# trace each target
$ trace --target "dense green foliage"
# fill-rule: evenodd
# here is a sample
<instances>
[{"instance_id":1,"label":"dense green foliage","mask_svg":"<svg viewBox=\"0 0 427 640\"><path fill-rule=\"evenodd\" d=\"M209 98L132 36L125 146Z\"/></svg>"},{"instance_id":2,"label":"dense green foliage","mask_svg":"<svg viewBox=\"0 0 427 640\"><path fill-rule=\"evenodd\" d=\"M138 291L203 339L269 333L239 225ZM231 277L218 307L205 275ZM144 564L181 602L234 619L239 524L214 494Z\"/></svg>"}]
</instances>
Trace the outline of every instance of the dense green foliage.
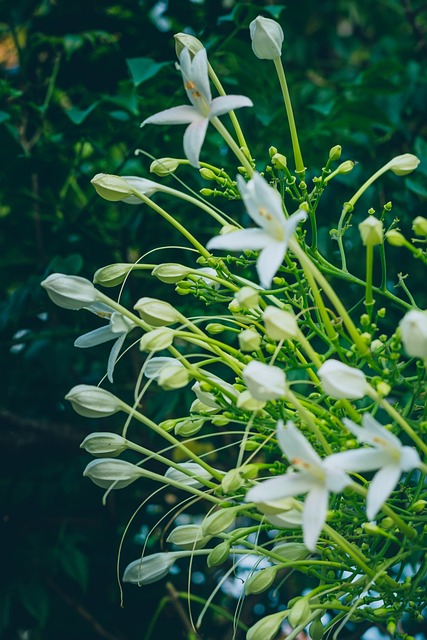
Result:
<instances>
[{"instance_id":1,"label":"dense green foliage","mask_svg":"<svg viewBox=\"0 0 427 640\"><path fill-rule=\"evenodd\" d=\"M72 314L53 306L38 285L52 270L89 277L103 264L132 261L157 246L183 243L147 209L100 201L89 182L96 172L148 176L149 158L134 153L137 147L157 158L181 148L181 127L139 128L140 122L154 112L181 103L181 87L175 67L173 33L191 29L205 44L228 93L247 93L257 108L239 116L253 154L262 170L269 161L266 151L273 141L288 156L290 140L276 140L282 109L275 75L260 61L249 55L248 23L260 12L278 18L285 29L286 43L285 62L305 160L313 169L335 143L343 146L343 158L361 163L365 177L395 155L411 151L423 160L418 171L406 178L392 209L408 236L414 215L426 215L427 187L427 14L422 0L340 0L321 3L308 0L283 6L274 2L198 2L171 0L169 4L144 0L74 0L4 0L0 9L0 251L1 414L2 472L1 486L3 545L6 556L0 593L0 633L9 638L106 638L122 640L147 637L151 619L165 596L163 615L157 620L153 637L164 635L173 623L174 637L190 637L181 618L187 615L163 582L149 590L126 589L124 610L120 609L120 593L114 578L117 550L124 524L153 487L144 485L109 499L105 508L100 503L100 492L80 476L88 458L77 449L85 434L97 427L75 416L62 397L76 383L97 384L105 372L108 345L90 353L73 348L74 338L98 324L90 314ZM135 556L133 538L153 525L175 499L167 494L133 523L124 546L124 559ZM220 608L233 612L236 602L223 592L204 632L207 640L232 637L232 626ZM325 195L320 226L325 253L337 250L329 235L339 216L338 206ZM363 212L375 201L385 205L396 178L388 174L357 205ZM168 417L180 395L175 394L167 408L153 398L149 413L158 420ZM218 159L223 144L216 132L210 132L202 155L207 161L211 150ZM140 276L127 285L130 295L157 295ZM352 194L360 178L357 168L342 184L339 204ZM136 359L133 372L119 366L116 375L124 394L140 363ZM243 606L242 621L250 625L263 610L251 602ZM196 190L212 185L184 170L178 175ZM419 291L419 303L427 306L423 273L410 289ZM389 275L390 289L397 283L397 274L406 270L401 256ZM198 235L202 240L212 236L211 224L200 218ZM172 576L176 589L186 591L186 574ZM198 597L208 596L211 589L206 583L194 586ZM358 239L354 237L353 270L359 269ZM271 141L250 136L262 124ZM168 251L168 260L186 261L181 251ZM185 204L173 212L178 218L185 215ZM421 629L408 623L411 634Z\"/></svg>"}]
</instances>

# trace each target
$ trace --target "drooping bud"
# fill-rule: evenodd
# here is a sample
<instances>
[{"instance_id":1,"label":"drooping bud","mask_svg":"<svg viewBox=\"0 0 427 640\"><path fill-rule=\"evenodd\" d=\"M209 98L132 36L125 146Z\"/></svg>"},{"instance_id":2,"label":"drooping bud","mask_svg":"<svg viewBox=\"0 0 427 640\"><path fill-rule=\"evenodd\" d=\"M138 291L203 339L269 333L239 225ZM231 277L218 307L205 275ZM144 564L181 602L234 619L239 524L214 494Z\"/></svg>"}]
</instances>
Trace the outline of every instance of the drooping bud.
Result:
<instances>
[{"instance_id":1,"label":"drooping bud","mask_svg":"<svg viewBox=\"0 0 427 640\"><path fill-rule=\"evenodd\" d=\"M278 567L273 566L254 572L245 582L244 587L246 595L255 594L261 593L269 589L274 582L278 568Z\"/></svg>"},{"instance_id":2,"label":"drooping bud","mask_svg":"<svg viewBox=\"0 0 427 640\"><path fill-rule=\"evenodd\" d=\"M272 339L278 341L286 339L293 339L297 336L298 330L297 322L295 316L291 313L273 306L267 306L263 313L263 320L267 335Z\"/></svg>"},{"instance_id":3,"label":"drooping bud","mask_svg":"<svg viewBox=\"0 0 427 640\"><path fill-rule=\"evenodd\" d=\"M415 170L419 166L420 160L416 156L412 154L407 153L394 157L389 163L389 167L391 171L395 174L399 176L403 176L408 174Z\"/></svg>"},{"instance_id":4,"label":"drooping bud","mask_svg":"<svg viewBox=\"0 0 427 640\"><path fill-rule=\"evenodd\" d=\"M145 475L143 470L139 467L123 460L106 458L100 458L89 463L83 472L83 476L90 478L94 484L102 488L107 489L111 488L115 490L125 488L136 480Z\"/></svg>"},{"instance_id":5,"label":"drooping bud","mask_svg":"<svg viewBox=\"0 0 427 640\"><path fill-rule=\"evenodd\" d=\"M423 311L413 310L409 311L399 322L400 331L403 345L407 354L412 357L417 357L427 361L427 310Z\"/></svg>"},{"instance_id":6,"label":"drooping bud","mask_svg":"<svg viewBox=\"0 0 427 640\"><path fill-rule=\"evenodd\" d=\"M241 331L238 335L239 346L242 352L250 352L258 350L260 346L261 342L261 338L260 334L253 329L248 329Z\"/></svg>"},{"instance_id":7,"label":"drooping bud","mask_svg":"<svg viewBox=\"0 0 427 640\"><path fill-rule=\"evenodd\" d=\"M421 216L417 216L413 221L412 226L412 228L415 234L422 236L427 236L427 218L425 218Z\"/></svg>"},{"instance_id":8,"label":"drooping bud","mask_svg":"<svg viewBox=\"0 0 427 640\"><path fill-rule=\"evenodd\" d=\"M187 48L193 55L204 48L203 44L195 37L189 34L180 32L174 35L175 43L175 48L178 59L179 58L184 48Z\"/></svg>"},{"instance_id":9,"label":"drooping bud","mask_svg":"<svg viewBox=\"0 0 427 640\"><path fill-rule=\"evenodd\" d=\"M202 527L204 535L216 536L229 528L234 522L238 512L242 508L239 506L235 507L224 508L217 511L208 516L206 516L202 523Z\"/></svg>"},{"instance_id":10,"label":"drooping bud","mask_svg":"<svg viewBox=\"0 0 427 640\"><path fill-rule=\"evenodd\" d=\"M266 59L273 60L281 56L284 37L283 31L280 25L275 20L259 16L251 22L249 26L252 43L252 48L256 56L260 59Z\"/></svg>"},{"instance_id":11,"label":"drooping bud","mask_svg":"<svg viewBox=\"0 0 427 640\"><path fill-rule=\"evenodd\" d=\"M207 558L207 564L209 568L223 564L228 558L230 554L230 545L227 541L223 541L223 542L214 547L210 553Z\"/></svg>"},{"instance_id":12,"label":"drooping bud","mask_svg":"<svg viewBox=\"0 0 427 640\"><path fill-rule=\"evenodd\" d=\"M339 361L333 359L329 359L319 368L318 373L324 392L334 398L339 399L359 399L365 396L369 387L364 373L360 370L349 366Z\"/></svg>"},{"instance_id":13,"label":"drooping bud","mask_svg":"<svg viewBox=\"0 0 427 640\"><path fill-rule=\"evenodd\" d=\"M289 613L288 620L291 626L294 628L300 625L304 624L304 622L308 620L311 610L306 598L299 598L293 605Z\"/></svg>"},{"instance_id":14,"label":"drooping bud","mask_svg":"<svg viewBox=\"0 0 427 640\"><path fill-rule=\"evenodd\" d=\"M115 396L111 393L101 388L95 386L82 384L84 385L78 385L72 388L64 398L70 401L74 410L80 415L91 418L100 418L109 416L123 409L123 403Z\"/></svg>"},{"instance_id":15,"label":"drooping bud","mask_svg":"<svg viewBox=\"0 0 427 640\"><path fill-rule=\"evenodd\" d=\"M403 246L405 245L407 241L403 234L398 231L394 229L393 229L389 231L388 231L385 236L389 244L393 246Z\"/></svg>"},{"instance_id":16,"label":"drooping bud","mask_svg":"<svg viewBox=\"0 0 427 640\"><path fill-rule=\"evenodd\" d=\"M127 582L139 585L147 585L155 582L163 578L168 574L176 559L175 553L168 553L157 553L131 562L126 568L123 575L123 582Z\"/></svg>"},{"instance_id":17,"label":"drooping bud","mask_svg":"<svg viewBox=\"0 0 427 640\"><path fill-rule=\"evenodd\" d=\"M179 389L187 385L190 380L190 376L186 368L177 361L177 364L164 367L157 378L157 382L160 387L166 390L172 390Z\"/></svg>"},{"instance_id":18,"label":"drooping bud","mask_svg":"<svg viewBox=\"0 0 427 640\"><path fill-rule=\"evenodd\" d=\"M304 559L308 556L309 552L305 545L303 543L289 542L288 543L284 542L285 543L280 543L273 547L272 552L277 555L283 558L283 562L289 562L296 561Z\"/></svg>"},{"instance_id":19,"label":"drooping bud","mask_svg":"<svg viewBox=\"0 0 427 640\"><path fill-rule=\"evenodd\" d=\"M184 525L174 528L167 538L166 541L183 549L191 550L192 549L199 549L205 547L212 537L208 536L204 536L201 526L194 524L190 524L188 525Z\"/></svg>"},{"instance_id":20,"label":"drooping bud","mask_svg":"<svg viewBox=\"0 0 427 640\"><path fill-rule=\"evenodd\" d=\"M41 286L45 288L51 300L57 305L63 308L77 310L88 307L99 299L100 295L98 291L89 280L78 276L71 276L58 273L54 273L41 282Z\"/></svg>"},{"instance_id":21,"label":"drooping bud","mask_svg":"<svg viewBox=\"0 0 427 640\"><path fill-rule=\"evenodd\" d=\"M376 218L372 215L370 215L362 222L358 226L362 241L364 246L374 246L383 243L384 229L382 221Z\"/></svg>"},{"instance_id":22,"label":"drooping bud","mask_svg":"<svg viewBox=\"0 0 427 640\"><path fill-rule=\"evenodd\" d=\"M161 281L168 284L175 284L179 282L187 276L191 271L191 269L182 265L175 263L166 263L158 265L153 269L152 274L156 277Z\"/></svg>"},{"instance_id":23,"label":"drooping bud","mask_svg":"<svg viewBox=\"0 0 427 640\"><path fill-rule=\"evenodd\" d=\"M160 177L164 177L174 173L180 164L180 160L173 158L160 158L162 159L157 159L152 162L149 169L151 173L153 173Z\"/></svg>"},{"instance_id":24,"label":"drooping bud","mask_svg":"<svg viewBox=\"0 0 427 640\"><path fill-rule=\"evenodd\" d=\"M93 280L94 283L106 287L113 287L122 283L127 275L135 266L134 264L122 263L118 263L105 266L97 270L94 275Z\"/></svg>"},{"instance_id":25,"label":"drooping bud","mask_svg":"<svg viewBox=\"0 0 427 640\"><path fill-rule=\"evenodd\" d=\"M119 455L128 448L128 444L127 440L118 434L107 432L94 432L85 437L80 446L80 448L84 449L93 456L105 457L106 456L115 457Z\"/></svg>"},{"instance_id":26,"label":"drooping bud","mask_svg":"<svg viewBox=\"0 0 427 640\"><path fill-rule=\"evenodd\" d=\"M141 204L142 202L135 194L136 191L149 197L161 188L156 182L135 176L119 176L101 173L95 175L91 182L99 195L106 200L114 202L123 201L129 204Z\"/></svg>"},{"instance_id":27,"label":"drooping bud","mask_svg":"<svg viewBox=\"0 0 427 640\"><path fill-rule=\"evenodd\" d=\"M163 327L182 320L181 314L169 303L161 300L147 297L143 297L136 302L134 308L139 314L143 320L152 326L157 327Z\"/></svg>"},{"instance_id":28,"label":"drooping bud","mask_svg":"<svg viewBox=\"0 0 427 640\"><path fill-rule=\"evenodd\" d=\"M194 418L188 418L181 421L177 422L174 429L175 435L178 435L184 438L187 438L192 436L199 432L205 423L203 418L198 419Z\"/></svg>"},{"instance_id":29,"label":"drooping bud","mask_svg":"<svg viewBox=\"0 0 427 640\"><path fill-rule=\"evenodd\" d=\"M267 401L283 398L286 393L286 379L285 372L278 367L265 364L253 359L244 369L242 375L244 381L250 393L256 400Z\"/></svg>"},{"instance_id":30,"label":"drooping bud","mask_svg":"<svg viewBox=\"0 0 427 640\"><path fill-rule=\"evenodd\" d=\"M160 327L145 334L140 341L140 350L149 352L154 351L160 351L171 346L173 342L175 331L167 327Z\"/></svg>"},{"instance_id":31,"label":"drooping bud","mask_svg":"<svg viewBox=\"0 0 427 640\"><path fill-rule=\"evenodd\" d=\"M184 462L179 464L179 467L184 469L190 473L188 474L174 467L168 468L164 475L169 479L187 486L199 488L204 486L202 482L200 482L200 478L210 480L213 476L203 467L195 462Z\"/></svg>"},{"instance_id":32,"label":"drooping bud","mask_svg":"<svg viewBox=\"0 0 427 640\"><path fill-rule=\"evenodd\" d=\"M280 611L280 612L266 616L253 625L248 631L246 636L246 640L273 640L276 636L283 621L287 616L289 612L287 611Z\"/></svg>"}]
</instances>

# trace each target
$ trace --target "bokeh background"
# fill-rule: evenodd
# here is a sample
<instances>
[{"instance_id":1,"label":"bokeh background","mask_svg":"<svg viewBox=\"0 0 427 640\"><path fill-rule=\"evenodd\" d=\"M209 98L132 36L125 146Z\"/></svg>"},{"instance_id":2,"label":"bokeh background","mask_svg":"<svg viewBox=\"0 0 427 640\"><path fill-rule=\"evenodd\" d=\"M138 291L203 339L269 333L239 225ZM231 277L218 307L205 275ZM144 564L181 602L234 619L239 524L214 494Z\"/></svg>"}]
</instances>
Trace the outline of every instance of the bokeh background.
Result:
<instances>
[{"instance_id":1,"label":"bokeh background","mask_svg":"<svg viewBox=\"0 0 427 640\"><path fill-rule=\"evenodd\" d=\"M50 303L39 282L53 271L92 278L95 269L112 262L132 262L159 245L182 245L182 240L149 210L101 201L89 183L97 172L149 177L150 157L182 156L182 127L139 127L141 120L164 108L183 103L184 95L176 68L173 34L184 30L198 36L208 48L210 59L228 92L249 95L256 107L238 114L259 169L267 165L269 145L290 156L290 142L273 65L252 56L248 23L259 14L279 19L285 33L284 59L306 164L312 176L324 165L330 146L341 144L345 158L359 162L352 174L339 179L332 197L326 193L320 214L322 248L332 256L335 250L329 232L337 223L342 204L370 174L393 156L410 151L423 159L418 171L404 179L388 174L359 203L361 213L372 206L379 211L393 194L393 214L400 219L399 227L410 238L412 217L427 214L427 12L424 0L291 0L287 3L198 0L3 0L0 7L0 522L1 537L0 636L9 639L36 640L192 638L186 606L187 573L185 568L148 588L125 587L123 608L116 576L117 548L131 516L156 487L141 482L111 496L102 506L102 491L81 476L90 457L78 447L87 433L96 430L121 430L122 423L115 417L101 423L76 416L63 398L73 384L97 384L105 373L109 345L83 351L72 347L76 336L100 325L97 318L88 313L64 311ZM162 548L157 520L177 503L176 496L164 491L136 514L125 537L121 567L137 557L151 527L155 528L147 546L154 551ZM237 575L218 595L202 629L205 640L231 639L240 581ZM411 270L410 284L421 305L427 306L423 269L414 270L412 257L391 248L390 287L395 285L398 273ZM144 295L177 298L173 290L145 276L131 278L123 299L131 302ZM135 349L116 368L116 393L129 394L142 361ZM195 617L218 577L195 562L192 588ZM173 204L173 214L204 241L218 230L183 204ZM156 421L175 415L183 395L170 393L168 405L153 391L143 409ZM259 616L275 610L278 598L253 597L242 604L241 625L253 624ZM215 131L210 131L201 159L223 164L234 175L233 162ZM195 190L210 186L193 170L183 169L178 175ZM152 254L154 262L189 260L183 251L173 249ZM359 239L349 234L350 267L360 269ZM148 446L155 445L151 435L137 431L131 435ZM293 586L289 581L279 597L284 603ZM346 640L360 638L361 630L349 631ZM423 630L408 623L411 634ZM236 637L244 637L243 625Z\"/></svg>"}]
</instances>

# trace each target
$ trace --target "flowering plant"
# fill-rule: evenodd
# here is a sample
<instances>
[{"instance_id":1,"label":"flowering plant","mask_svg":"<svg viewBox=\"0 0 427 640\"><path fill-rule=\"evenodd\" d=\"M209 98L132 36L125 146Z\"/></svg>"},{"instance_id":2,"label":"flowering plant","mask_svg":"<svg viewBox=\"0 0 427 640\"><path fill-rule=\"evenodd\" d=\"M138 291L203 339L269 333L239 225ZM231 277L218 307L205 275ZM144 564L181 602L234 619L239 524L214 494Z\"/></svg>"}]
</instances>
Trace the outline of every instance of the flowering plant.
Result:
<instances>
[{"instance_id":1,"label":"flowering plant","mask_svg":"<svg viewBox=\"0 0 427 640\"><path fill-rule=\"evenodd\" d=\"M164 578L179 559L205 555L208 568L225 566L220 585L243 561L251 563L244 586L244 595L264 593L294 572L306 578L308 587L295 591L277 611L261 618L246 630L248 640L272 640L283 627L291 640L306 628L313 640L338 634L350 625L376 626L395 638L406 638L405 621L411 616L421 620L425 606L427 532L425 528L426 414L427 312L419 309L407 286L402 284L407 300L387 288L385 240L409 250L421 265L427 263L425 218L414 220L415 241L409 243L389 218L390 204L377 217L372 209L365 220L356 206L360 197L387 170L401 177L415 170L420 160L408 152L391 160L366 181L342 207L332 237L338 249L333 263L319 249L316 218L324 191L331 188L335 177L352 171L355 162L348 160L338 165L342 147L333 146L320 175L311 177L303 161L281 56L283 31L277 22L259 16L250 27L254 55L275 63L291 135L294 171L274 146L257 167L233 109L253 106L249 97L226 95L201 42L183 33L176 36L179 66L190 105L174 107L146 118L142 124L187 124L183 143L185 158L155 158L150 170L159 177L174 175L184 163L198 169L201 177L217 184L218 190L203 189L201 198L145 178L99 174L91 181L101 198L146 205L180 232L198 256L192 264L111 264L96 271L94 283L108 288L124 284L136 269L146 270L182 295L191 295L208 307L205 316L191 318L165 300L141 297L130 310L83 278L52 273L42 284L55 304L70 309L86 309L108 319L109 324L76 339L78 348L115 340L106 369L110 383L123 346L130 333L142 354L133 402L125 401L106 389L80 384L66 395L76 412L96 419L122 413L127 416L121 433L95 432L81 444L94 457L83 474L109 493L144 478L181 491L207 506L200 521L175 526L167 539L170 549L135 559L124 571L123 581L143 586ZM154 383L166 393L191 384L195 400L178 416L157 424L141 408L141 402ZM202 210L220 227L206 246L151 197L157 192L186 200L192 212ZM238 160L237 179L212 160L204 162L202 146L211 123ZM366 259L363 277L348 272L345 238L355 215ZM180 454L180 460L132 441L127 434L134 422L144 425ZM209 196L220 193L226 200L242 200L242 208L256 225L246 228L210 202ZM207 436L233 447L216 468L207 454L200 454L193 443ZM384 276L379 286L374 284L374 261L378 251ZM399 325L390 327L384 318L395 309L401 314ZM138 465L118 457L128 450L142 456ZM198 628L218 589L214 589L196 622ZM351 289L344 301L335 290L341 281ZM163 474L148 468L151 458L164 467ZM228 113L233 135L218 117ZM212 99L210 79L220 96Z\"/></svg>"}]
</instances>

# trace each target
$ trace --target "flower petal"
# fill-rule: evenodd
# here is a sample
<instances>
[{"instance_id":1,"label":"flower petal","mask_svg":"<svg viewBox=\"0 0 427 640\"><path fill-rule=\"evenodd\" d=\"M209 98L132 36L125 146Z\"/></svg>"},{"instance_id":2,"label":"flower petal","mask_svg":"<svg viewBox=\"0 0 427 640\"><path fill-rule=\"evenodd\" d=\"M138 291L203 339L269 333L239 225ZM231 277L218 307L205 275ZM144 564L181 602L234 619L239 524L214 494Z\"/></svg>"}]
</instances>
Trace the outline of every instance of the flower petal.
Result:
<instances>
[{"instance_id":1,"label":"flower petal","mask_svg":"<svg viewBox=\"0 0 427 640\"><path fill-rule=\"evenodd\" d=\"M270 238L270 243L261 252L258 258L256 267L261 286L267 289L271 288L272 281L283 262L287 247L286 243L282 242L278 242Z\"/></svg>"},{"instance_id":2,"label":"flower petal","mask_svg":"<svg viewBox=\"0 0 427 640\"><path fill-rule=\"evenodd\" d=\"M400 465L402 471L406 472L419 467L421 463L420 457L417 451L414 447L406 446L402 447Z\"/></svg>"},{"instance_id":3,"label":"flower petal","mask_svg":"<svg viewBox=\"0 0 427 640\"><path fill-rule=\"evenodd\" d=\"M285 235L285 225L286 219L284 215L282 199L277 190L270 186L265 179L261 177L258 173L254 172L253 176L247 184L241 176L237 176L237 183L243 201L249 215L259 226L267 231L273 238L284 241Z\"/></svg>"},{"instance_id":4,"label":"flower petal","mask_svg":"<svg viewBox=\"0 0 427 640\"><path fill-rule=\"evenodd\" d=\"M107 366L107 376L109 381L113 384L113 374L115 366L117 360L122 346L126 338L127 334L125 331L123 334L118 337L111 350L110 353Z\"/></svg>"},{"instance_id":5,"label":"flower petal","mask_svg":"<svg viewBox=\"0 0 427 640\"><path fill-rule=\"evenodd\" d=\"M113 333L110 326L108 325L96 329L80 336L75 340L74 345L79 348L87 348L98 345L117 338L117 334Z\"/></svg>"},{"instance_id":6,"label":"flower petal","mask_svg":"<svg viewBox=\"0 0 427 640\"><path fill-rule=\"evenodd\" d=\"M147 124L187 124L193 122L196 118L200 117L198 111L194 106L186 105L179 106L164 110L153 115L143 121L141 127Z\"/></svg>"},{"instance_id":7,"label":"flower petal","mask_svg":"<svg viewBox=\"0 0 427 640\"><path fill-rule=\"evenodd\" d=\"M329 494L327 490L324 486L320 486L312 488L305 500L303 515L303 528L304 544L310 551L314 551L321 531L326 519L328 504Z\"/></svg>"},{"instance_id":8,"label":"flower petal","mask_svg":"<svg viewBox=\"0 0 427 640\"><path fill-rule=\"evenodd\" d=\"M154 357L147 361L144 370L144 375L148 378L154 379L158 378L162 370L168 366L174 365L179 362L176 358L168 357L161 357Z\"/></svg>"},{"instance_id":9,"label":"flower petal","mask_svg":"<svg viewBox=\"0 0 427 640\"><path fill-rule=\"evenodd\" d=\"M214 99L211 104L210 118L222 115L236 109L243 107L249 107L253 106L252 101L248 98L244 96L240 95L229 95L225 96L221 96Z\"/></svg>"},{"instance_id":10,"label":"flower petal","mask_svg":"<svg viewBox=\"0 0 427 640\"><path fill-rule=\"evenodd\" d=\"M340 469L349 472L364 472L376 470L390 463L390 456L382 450L374 449L364 447L356 450L345 451L328 456L324 462L326 468L331 469Z\"/></svg>"},{"instance_id":11,"label":"flower petal","mask_svg":"<svg viewBox=\"0 0 427 640\"><path fill-rule=\"evenodd\" d=\"M183 77L185 90L189 99L196 108L198 107L198 101L194 94L195 92L199 93L205 104L210 105L212 98L209 81L208 72L207 52L204 48L197 52L192 59L188 48L184 48L181 53L179 59L179 66Z\"/></svg>"},{"instance_id":12,"label":"flower petal","mask_svg":"<svg viewBox=\"0 0 427 640\"><path fill-rule=\"evenodd\" d=\"M299 473L289 473L267 480L252 488L246 494L245 500L252 502L267 502L281 499L282 498L300 495L312 490L314 485L314 481L311 475L301 472Z\"/></svg>"},{"instance_id":13,"label":"flower petal","mask_svg":"<svg viewBox=\"0 0 427 640\"><path fill-rule=\"evenodd\" d=\"M294 424L293 422L289 421L284 426L282 421L279 421L277 427L277 436L280 448L291 463L294 459L299 459L316 467L321 467L323 463L321 459L307 440Z\"/></svg>"},{"instance_id":14,"label":"flower petal","mask_svg":"<svg viewBox=\"0 0 427 640\"><path fill-rule=\"evenodd\" d=\"M401 475L401 470L399 464L391 464L384 467L376 473L372 481L368 490L367 501L367 516L368 520L373 520L381 507L388 498L395 487Z\"/></svg>"},{"instance_id":15,"label":"flower petal","mask_svg":"<svg viewBox=\"0 0 427 640\"><path fill-rule=\"evenodd\" d=\"M402 446L401 442L398 437L393 434L376 420L375 420L371 414L365 413L362 419L362 424L367 432L363 439L370 444L374 446L379 446L379 441L384 440L386 445L380 444L382 446L390 445L394 448L400 450Z\"/></svg>"},{"instance_id":16,"label":"flower petal","mask_svg":"<svg viewBox=\"0 0 427 640\"><path fill-rule=\"evenodd\" d=\"M198 115L186 130L184 136L183 145L185 154L191 165L195 167L199 167L199 159L200 153L206 134L207 127L209 122L208 118L204 118Z\"/></svg>"},{"instance_id":17,"label":"flower petal","mask_svg":"<svg viewBox=\"0 0 427 640\"><path fill-rule=\"evenodd\" d=\"M212 238L206 245L209 250L214 249L221 249L233 251L256 250L263 249L271 243L271 236L263 230L256 228L252 228L232 232Z\"/></svg>"}]
</instances>

